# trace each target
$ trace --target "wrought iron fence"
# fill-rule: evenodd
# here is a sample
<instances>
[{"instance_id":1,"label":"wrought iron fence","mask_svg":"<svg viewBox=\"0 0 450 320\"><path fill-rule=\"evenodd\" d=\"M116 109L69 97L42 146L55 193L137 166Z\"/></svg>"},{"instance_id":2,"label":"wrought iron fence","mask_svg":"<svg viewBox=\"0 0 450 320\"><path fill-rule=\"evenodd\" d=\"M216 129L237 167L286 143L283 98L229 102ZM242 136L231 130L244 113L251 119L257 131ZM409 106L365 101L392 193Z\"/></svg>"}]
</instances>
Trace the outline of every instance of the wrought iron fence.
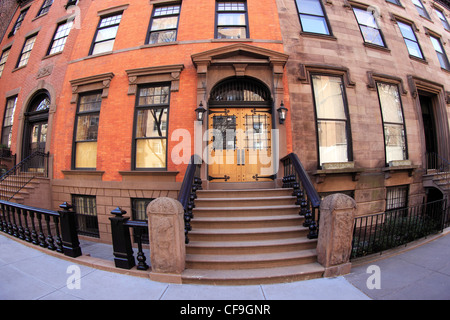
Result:
<instances>
[{"instance_id":1,"label":"wrought iron fence","mask_svg":"<svg viewBox=\"0 0 450 320\"><path fill-rule=\"evenodd\" d=\"M61 205L62 211L55 211L27 206L0 200L0 231L7 233L12 236L50 250L62 253L71 257L77 257L81 255L81 251L79 244L78 235L76 231L75 219L75 214L67 203Z\"/></svg>"},{"instance_id":2,"label":"wrought iron fence","mask_svg":"<svg viewBox=\"0 0 450 320\"><path fill-rule=\"evenodd\" d=\"M380 214L365 216L356 218L353 236L352 251L351 259L377 253L400 246L435 233L442 232L442 230L450 225L449 206L448 208L446 199L400 209L391 210Z\"/></svg>"}]
</instances>

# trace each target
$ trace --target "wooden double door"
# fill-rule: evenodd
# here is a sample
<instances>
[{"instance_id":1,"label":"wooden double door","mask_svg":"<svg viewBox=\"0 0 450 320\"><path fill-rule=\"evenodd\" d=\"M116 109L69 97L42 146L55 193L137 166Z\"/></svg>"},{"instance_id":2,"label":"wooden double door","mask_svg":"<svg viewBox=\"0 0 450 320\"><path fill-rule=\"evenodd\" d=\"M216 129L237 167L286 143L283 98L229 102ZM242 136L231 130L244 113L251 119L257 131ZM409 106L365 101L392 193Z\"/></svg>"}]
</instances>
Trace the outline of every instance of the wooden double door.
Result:
<instances>
[{"instance_id":1,"label":"wooden double door","mask_svg":"<svg viewBox=\"0 0 450 320\"><path fill-rule=\"evenodd\" d=\"M241 182L270 181L274 178L272 170L273 161L272 150L272 117L270 108L264 108L250 107L240 108L237 107L233 108L215 108L209 110L209 135L208 152L209 156L208 163L208 180L212 182Z\"/></svg>"}]
</instances>

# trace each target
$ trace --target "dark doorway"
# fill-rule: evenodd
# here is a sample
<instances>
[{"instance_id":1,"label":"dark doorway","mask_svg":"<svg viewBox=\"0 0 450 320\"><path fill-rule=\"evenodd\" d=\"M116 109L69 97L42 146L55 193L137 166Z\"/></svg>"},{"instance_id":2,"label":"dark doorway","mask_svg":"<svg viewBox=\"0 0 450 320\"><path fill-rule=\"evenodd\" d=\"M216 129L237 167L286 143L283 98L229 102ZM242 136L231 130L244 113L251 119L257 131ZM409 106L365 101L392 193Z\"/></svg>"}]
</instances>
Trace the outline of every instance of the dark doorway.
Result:
<instances>
[{"instance_id":1,"label":"dark doorway","mask_svg":"<svg viewBox=\"0 0 450 320\"><path fill-rule=\"evenodd\" d=\"M24 132L23 155L22 160L27 158L34 153L37 152L45 153L48 133L48 115L50 104L50 99L47 92L40 92L31 101L28 111L25 114L25 125ZM43 157L35 157L28 165L28 171L34 171L39 172L44 170L45 162Z\"/></svg>"},{"instance_id":2,"label":"dark doorway","mask_svg":"<svg viewBox=\"0 0 450 320\"><path fill-rule=\"evenodd\" d=\"M429 154L438 153L437 141L436 128L435 117L433 107L433 100L431 96L420 94L419 96L422 114L424 134L425 135L426 153Z\"/></svg>"}]
</instances>

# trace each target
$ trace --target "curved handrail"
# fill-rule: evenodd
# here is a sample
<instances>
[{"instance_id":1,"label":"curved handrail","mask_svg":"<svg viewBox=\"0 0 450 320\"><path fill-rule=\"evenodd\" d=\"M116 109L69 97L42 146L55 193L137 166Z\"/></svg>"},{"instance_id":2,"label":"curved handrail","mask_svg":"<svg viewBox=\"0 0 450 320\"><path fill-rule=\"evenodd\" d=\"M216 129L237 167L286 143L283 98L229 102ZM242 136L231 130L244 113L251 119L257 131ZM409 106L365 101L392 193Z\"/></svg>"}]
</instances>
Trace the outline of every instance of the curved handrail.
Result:
<instances>
[{"instance_id":1,"label":"curved handrail","mask_svg":"<svg viewBox=\"0 0 450 320\"><path fill-rule=\"evenodd\" d=\"M191 229L190 222L193 217L192 211L193 207L193 201L196 197L195 193L199 187L195 185L201 185L201 181L199 178L196 183L196 173L198 168L201 164L201 158L196 155L192 155L184 177L178 198L178 200L182 205L184 209L185 233L185 244L189 243L188 233Z\"/></svg>"},{"instance_id":2,"label":"curved handrail","mask_svg":"<svg viewBox=\"0 0 450 320\"><path fill-rule=\"evenodd\" d=\"M320 207L321 199L310 179L309 176L301 163L296 153L291 153L285 157L281 160L282 162L288 158L291 160L295 170L299 177L308 197L311 202L312 207L316 208Z\"/></svg>"}]
</instances>

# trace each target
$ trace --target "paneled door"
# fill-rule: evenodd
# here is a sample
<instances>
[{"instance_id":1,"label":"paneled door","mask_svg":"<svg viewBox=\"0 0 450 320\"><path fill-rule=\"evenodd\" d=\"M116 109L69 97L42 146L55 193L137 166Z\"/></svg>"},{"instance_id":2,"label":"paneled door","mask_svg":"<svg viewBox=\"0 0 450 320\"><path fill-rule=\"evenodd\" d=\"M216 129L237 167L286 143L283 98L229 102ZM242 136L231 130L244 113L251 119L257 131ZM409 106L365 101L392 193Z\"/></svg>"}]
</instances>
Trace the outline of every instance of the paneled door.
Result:
<instances>
[{"instance_id":1,"label":"paneled door","mask_svg":"<svg viewBox=\"0 0 450 320\"><path fill-rule=\"evenodd\" d=\"M245 108L215 108L209 110L209 137L208 152L209 156L208 163L208 179L213 182L235 182L268 181L273 179L272 172L272 139L271 135L272 131L272 117L269 108L255 108L247 107Z\"/></svg>"}]
</instances>

